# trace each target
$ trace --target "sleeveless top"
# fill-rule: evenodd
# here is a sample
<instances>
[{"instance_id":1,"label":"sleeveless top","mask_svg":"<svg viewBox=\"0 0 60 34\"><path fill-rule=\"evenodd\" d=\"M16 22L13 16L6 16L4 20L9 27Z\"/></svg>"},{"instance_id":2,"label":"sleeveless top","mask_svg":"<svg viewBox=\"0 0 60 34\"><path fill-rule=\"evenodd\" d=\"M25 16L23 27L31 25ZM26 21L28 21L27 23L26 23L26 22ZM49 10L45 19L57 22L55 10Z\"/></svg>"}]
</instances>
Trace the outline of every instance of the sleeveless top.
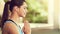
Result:
<instances>
[{"instance_id":1,"label":"sleeveless top","mask_svg":"<svg viewBox=\"0 0 60 34\"><path fill-rule=\"evenodd\" d=\"M14 23L17 27L19 32L19 34L24 34L24 33L21 28L21 27L17 25L14 21L9 19L10 20L6 20L4 24L7 23L12 22L10 23Z\"/></svg>"}]
</instances>

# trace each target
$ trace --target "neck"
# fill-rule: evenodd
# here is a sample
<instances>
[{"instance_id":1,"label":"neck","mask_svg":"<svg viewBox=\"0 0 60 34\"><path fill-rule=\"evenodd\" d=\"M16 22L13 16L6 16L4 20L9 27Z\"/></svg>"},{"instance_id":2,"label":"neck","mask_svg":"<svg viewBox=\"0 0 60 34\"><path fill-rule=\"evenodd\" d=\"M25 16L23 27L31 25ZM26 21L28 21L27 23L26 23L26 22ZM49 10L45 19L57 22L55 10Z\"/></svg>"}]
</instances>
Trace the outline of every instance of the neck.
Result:
<instances>
[{"instance_id":1,"label":"neck","mask_svg":"<svg viewBox=\"0 0 60 34\"><path fill-rule=\"evenodd\" d=\"M15 12L11 14L10 19L14 21L15 23L19 23L19 17L17 13Z\"/></svg>"}]
</instances>

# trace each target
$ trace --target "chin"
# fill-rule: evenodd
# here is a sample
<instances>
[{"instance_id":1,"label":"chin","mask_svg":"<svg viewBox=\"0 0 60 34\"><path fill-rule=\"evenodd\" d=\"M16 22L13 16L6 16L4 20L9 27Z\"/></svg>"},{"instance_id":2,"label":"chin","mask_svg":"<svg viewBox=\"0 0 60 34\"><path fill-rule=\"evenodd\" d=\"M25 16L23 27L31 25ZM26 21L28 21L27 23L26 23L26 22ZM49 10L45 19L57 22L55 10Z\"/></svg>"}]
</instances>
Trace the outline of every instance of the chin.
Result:
<instances>
[{"instance_id":1,"label":"chin","mask_svg":"<svg viewBox=\"0 0 60 34\"><path fill-rule=\"evenodd\" d=\"M18 16L22 17L25 17L27 15L23 14Z\"/></svg>"},{"instance_id":2,"label":"chin","mask_svg":"<svg viewBox=\"0 0 60 34\"><path fill-rule=\"evenodd\" d=\"M25 16L26 15L22 16L25 17Z\"/></svg>"},{"instance_id":3,"label":"chin","mask_svg":"<svg viewBox=\"0 0 60 34\"><path fill-rule=\"evenodd\" d=\"M24 19L25 15L19 17L23 17Z\"/></svg>"}]
</instances>

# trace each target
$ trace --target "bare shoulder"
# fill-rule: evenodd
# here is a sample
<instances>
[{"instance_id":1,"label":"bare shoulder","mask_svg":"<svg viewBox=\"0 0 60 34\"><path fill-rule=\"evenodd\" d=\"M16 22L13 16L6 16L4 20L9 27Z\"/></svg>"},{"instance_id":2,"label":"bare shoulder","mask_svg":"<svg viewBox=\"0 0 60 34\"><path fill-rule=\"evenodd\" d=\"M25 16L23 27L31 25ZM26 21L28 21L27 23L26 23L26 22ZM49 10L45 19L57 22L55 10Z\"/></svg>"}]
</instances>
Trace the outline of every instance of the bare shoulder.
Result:
<instances>
[{"instance_id":1,"label":"bare shoulder","mask_svg":"<svg viewBox=\"0 0 60 34\"><path fill-rule=\"evenodd\" d=\"M10 22L9 23L5 23L3 27L3 34L4 32L4 31L11 34L18 34L18 30L16 25Z\"/></svg>"}]
</instances>

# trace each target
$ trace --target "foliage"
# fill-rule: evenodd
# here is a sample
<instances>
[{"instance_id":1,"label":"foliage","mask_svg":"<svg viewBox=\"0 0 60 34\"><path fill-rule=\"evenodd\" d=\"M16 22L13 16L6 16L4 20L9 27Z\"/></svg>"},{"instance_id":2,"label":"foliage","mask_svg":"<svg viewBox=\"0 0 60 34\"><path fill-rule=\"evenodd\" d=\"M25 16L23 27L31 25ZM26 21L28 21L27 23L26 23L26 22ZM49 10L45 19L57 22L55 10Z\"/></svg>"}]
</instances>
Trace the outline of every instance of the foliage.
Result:
<instances>
[{"instance_id":1,"label":"foliage","mask_svg":"<svg viewBox=\"0 0 60 34\"><path fill-rule=\"evenodd\" d=\"M48 14L47 16L48 12L47 13L48 9L47 2L42 1L44 0L38 1L40 0L36 1L38 0L26 0L26 2L28 6L28 13L26 18L32 23L47 23L47 20L48 16L47 18Z\"/></svg>"}]
</instances>

